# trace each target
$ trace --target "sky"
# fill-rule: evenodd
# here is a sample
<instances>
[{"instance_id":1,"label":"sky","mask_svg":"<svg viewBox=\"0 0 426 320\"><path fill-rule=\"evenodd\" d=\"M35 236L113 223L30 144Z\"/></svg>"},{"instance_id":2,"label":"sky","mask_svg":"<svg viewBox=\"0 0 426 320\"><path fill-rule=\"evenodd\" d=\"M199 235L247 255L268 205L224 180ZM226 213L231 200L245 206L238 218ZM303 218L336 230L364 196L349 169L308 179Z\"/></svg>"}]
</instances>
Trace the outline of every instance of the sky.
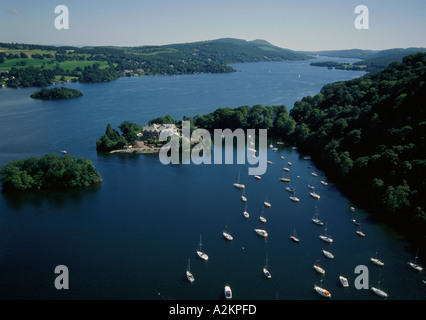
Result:
<instances>
[{"instance_id":1,"label":"sky","mask_svg":"<svg viewBox=\"0 0 426 320\"><path fill-rule=\"evenodd\" d=\"M262 39L282 48L307 51L351 49L355 48L362 49L381 50L393 48L426 47L426 1L422 0L254 0L105 0L26 0L0 0L0 42L12 42L38 44L83 46L87 45L98 46L108 45L125 46L159 45L209 40L221 38L235 38L247 40ZM55 21L60 14L54 14L57 5L65 5L68 9L69 29L55 29ZM361 13L355 13L355 8L359 5L365 5L368 9L368 29L356 29L354 22Z\"/></svg>"}]
</instances>

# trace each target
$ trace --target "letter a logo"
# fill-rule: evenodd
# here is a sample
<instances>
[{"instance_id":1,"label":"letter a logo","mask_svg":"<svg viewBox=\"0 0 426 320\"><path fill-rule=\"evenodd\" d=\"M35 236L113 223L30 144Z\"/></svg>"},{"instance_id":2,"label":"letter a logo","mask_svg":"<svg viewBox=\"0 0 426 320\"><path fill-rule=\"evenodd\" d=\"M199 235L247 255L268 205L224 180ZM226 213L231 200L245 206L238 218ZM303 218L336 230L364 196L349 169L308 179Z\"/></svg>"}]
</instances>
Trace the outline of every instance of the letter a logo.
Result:
<instances>
[{"instance_id":1,"label":"letter a logo","mask_svg":"<svg viewBox=\"0 0 426 320\"><path fill-rule=\"evenodd\" d=\"M355 28L358 30L365 29L369 29L369 11L367 6L363 5L357 5L359 6L355 7L355 13L358 14L359 14L356 18L354 22Z\"/></svg>"},{"instance_id":2,"label":"letter a logo","mask_svg":"<svg viewBox=\"0 0 426 320\"><path fill-rule=\"evenodd\" d=\"M64 5L59 5L55 7L55 14L61 14L55 18L54 24L56 29L58 30L65 29L69 29L69 14L68 7Z\"/></svg>"},{"instance_id":3,"label":"letter a logo","mask_svg":"<svg viewBox=\"0 0 426 320\"><path fill-rule=\"evenodd\" d=\"M58 265L55 269L55 274L60 274L60 275L56 277L54 284L56 289L60 290L63 289L69 289L69 272L68 268L64 265Z\"/></svg>"}]
</instances>

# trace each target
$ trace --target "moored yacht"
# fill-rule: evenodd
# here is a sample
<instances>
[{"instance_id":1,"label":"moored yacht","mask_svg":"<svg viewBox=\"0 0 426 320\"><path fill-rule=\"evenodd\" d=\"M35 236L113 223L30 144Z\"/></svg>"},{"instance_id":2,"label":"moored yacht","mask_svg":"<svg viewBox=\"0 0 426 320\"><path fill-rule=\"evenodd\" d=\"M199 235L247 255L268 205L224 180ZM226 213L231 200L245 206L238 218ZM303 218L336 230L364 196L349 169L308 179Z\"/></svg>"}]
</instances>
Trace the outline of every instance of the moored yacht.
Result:
<instances>
[{"instance_id":1,"label":"moored yacht","mask_svg":"<svg viewBox=\"0 0 426 320\"><path fill-rule=\"evenodd\" d=\"M343 287L349 287L349 283L347 279L348 278L343 277L345 276L340 275L339 277L340 283L341 283Z\"/></svg>"},{"instance_id":2,"label":"moored yacht","mask_svg":"<svg viewBox=\"0 0 426 320\"><path fill-rule=\"evenodd\" d=\"M228 299L226 300L232 299L232 291L230 286L228 285L226 285L224 289L225 298Z\"/></svg>"},{"instance_id":3,"label":"moored yacht","mask_svg":"<svg viewBox=\"0 0 426 320\"><path fill-rule=\"evenodd\" d=\"M266 230L262 229L254 229L255 232L259 235L266 238L267 236L268 238L268 234Z\"/></svg>"},{"instance_id":4,"label":"moored yacht","mask_svg":"<svg viewBox=\"0 0 426 320\"><path fill-rule=\"evenodd\" d=\"M197 250L197 255L202 259L207 261L208 259L208 255L202 251L202 247L201 234L200 236L200 241L199 246Z\"/></svg>"},{"instance_id":5,"label":"moored yacht","mask_svg":"<svg viewBox=\"0 0 426 320\"><path fill-rule=\"evenodd\" d=\"M327 290L321 287L314 285L314 290L319 294L324 297L329 298L331 298L331 293Z\"/></svg>"}]
</instances>

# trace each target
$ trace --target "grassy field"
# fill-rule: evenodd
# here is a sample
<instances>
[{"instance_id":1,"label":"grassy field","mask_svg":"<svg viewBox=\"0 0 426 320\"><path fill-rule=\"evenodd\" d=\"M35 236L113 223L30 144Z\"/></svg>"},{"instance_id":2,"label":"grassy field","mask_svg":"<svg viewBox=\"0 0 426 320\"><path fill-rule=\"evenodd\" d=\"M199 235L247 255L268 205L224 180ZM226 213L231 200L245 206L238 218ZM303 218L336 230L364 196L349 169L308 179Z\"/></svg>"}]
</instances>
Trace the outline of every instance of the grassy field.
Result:
<instances>
[{"instance_id":1,"label":"grassy field","mask_svg":"<svg viewBox=\"0 0 426 320\"><path fill-rule=\"evenodd\" d=\"M54 69L56 64L55 60L47 58L43 59L23 58L18 59L7 59L4 63L0 63L0 70L5 71L10 71L11 68L14 67L20 68L30 66L37 67L39 68L43 66L47 69ZM92 66L96 63L100 64L101 69L105 68L109 65L103 61L82 61L76 60L74 61L67 61L59 63L60 68L72 71L79 67L83 69L86 66ZM26 64L23 66L19 65L23 60Z\"/></svg>"}]
</instances>

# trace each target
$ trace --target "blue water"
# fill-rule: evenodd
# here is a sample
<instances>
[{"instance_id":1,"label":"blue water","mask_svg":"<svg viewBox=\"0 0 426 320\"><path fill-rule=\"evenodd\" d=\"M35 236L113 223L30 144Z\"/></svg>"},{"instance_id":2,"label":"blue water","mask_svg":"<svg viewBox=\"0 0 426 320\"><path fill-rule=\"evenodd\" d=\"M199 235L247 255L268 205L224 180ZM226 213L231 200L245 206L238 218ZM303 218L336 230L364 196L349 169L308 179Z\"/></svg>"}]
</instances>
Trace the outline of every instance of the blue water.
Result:
<instances>
[{"instance_id":1,"label":"blue water","mask_svg":"<svg viewBox=\"0 0 426 320\"><path fill-rule=\"evenodd\" d=\"M423 275L410 269L406 263L415 256L415 247L391 229L375 220L374 216L357 208L356 218L361 221L366 238L355 235L356 226L349 220L356 215L349 212L350 201L344 197L335 185L324 186L320 184L323 174L294 149L281 147L275 153L268 148L268 159L274 162L259 181L247 175L248 165L162 165L156 155L112 155L98 154L95 149L96 140L103 134L107 123L115 127L126 120L144 124L150 119L168 114L177 119L185 115L205 114L221 107L285 104L289 110L303 96L317 94L324 84L359 77L361 72L334 70L309 66L311 61L252 63L234 65L238 73L122 78L112 82L97 84L70 83L66 85L84 92L84 97L67 101L41 101L28 98L35 89L0 89L0 165L31 156L38 157L65 149L70 154L92 160L103 178L102 186L86 190L16 195L0 194L0 299L223 299L224 284L231 284L235 299L259 300L264 299L322 299L313 291L313 286L320 283L331 292L333 299L378 299L370 290L359 290L354 287L356 265L365 265L369 268L370 285L378 285L389 294L389 299L424 299L426 286L421 282ZM69 290L57 290L54 286L56 265L66 265L69 269ZM328 246L317 237L325 230L311 222L315 205L335 242ZM291 171L287 174L301 202L291 202L284 183L279 181L288 160L292 162ZM250 219L243 218L244 203L240 200L241 192L232 186L239 174L245 186ZM209 262L201 261L195 253L202 234L203 248L209 256ZM195 281L192 285L187 282L185 273L189 257ZM266 225L258 221L266 196L273 206L264 210ZM381 268L373 265L369 260L377 252L386 265ZM314 184L322 199L316 200L309 196L308 184ZM231 242L225 241L221 234L227 224L235 239ZM262 273L267 254L272 279L267 280ZM266 240L256 235L252 228L265 228L270 235ZM349 279L350 287L344 289L337 283L340 273ZM317 260L327 272L323 278L312 269ZM297 245L288 238L295 228L301 240ZM329 261L320 251L327 247L336 257ZM315 178L310 174L315 170L319 176Z\"/></svg>"}]
</instances>

